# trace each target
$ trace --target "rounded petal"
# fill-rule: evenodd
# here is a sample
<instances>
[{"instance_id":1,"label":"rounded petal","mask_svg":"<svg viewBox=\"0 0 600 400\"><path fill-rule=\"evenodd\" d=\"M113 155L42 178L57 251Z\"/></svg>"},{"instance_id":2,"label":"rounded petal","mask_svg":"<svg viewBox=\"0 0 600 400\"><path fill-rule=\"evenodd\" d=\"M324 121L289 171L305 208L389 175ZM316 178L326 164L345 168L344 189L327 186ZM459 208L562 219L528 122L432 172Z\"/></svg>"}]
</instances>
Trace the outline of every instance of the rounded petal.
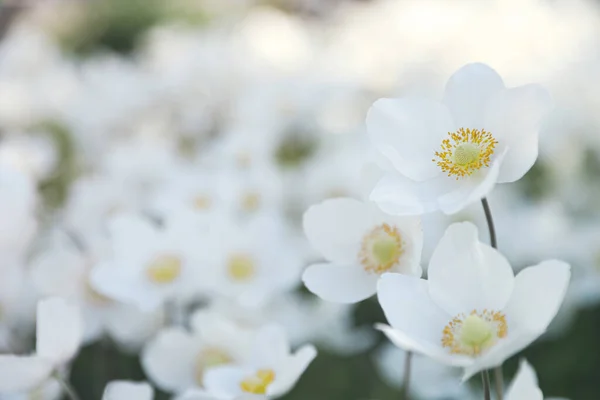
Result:
<instances>
[{"instance_id":1,"label":"rounded petal","mask_svg":"<svg viewBox=\"0 0 600 400\"><path fill-rule=\"evenodd\" d=\"M498 141L498 151L508 148L507 154L500 168L498 179L500 183L516 181L526 174L536 161L538 154L538 137L543 117L547 115L552 105L552 100L548 92L540 86L534 84L504 90L495 96L490 102L486 111L485 127Z\"/></svg>"},{"instance_id":2,"label":"rounded petal","mask_svg":"<svg viewBox=\"0 0 600 400\"><path fill-rule=\"evenodd\" d=\"M379 275L368 273L358 265L349 265L330 263L332 264L315 264L308 267L305 271L302 278L305 285L310 291L325 300L340 303L355 303L363 300L375 294L377 282Z\"/></svg>"},{"instance_id":3,"label":"rounded petal","mask_svg":"<svg viewBox=\"0 0 600 400\"><path fill-rule=\"evenodd\" d=\"M40 301L37 306L36 350L38 355L52 361L57 364L61 364L71 359L78 350L83 338L83 322L80 310L77 306L66 301L60 298L49 298Z\"/></svg>"},{"instance_id":4,"label":"rounded petal","mask_svg":"<svg viewBox=\"0 0 600 400\"><path fill-rule=\"evenodd\" d=\"M504 83L498 73L487 65L479 63L472 63L464 66L454 73L448 81L445 90L443 101L450 110L456 126L466 128L475 128L480 129L484 127L484 115L487 104L491 98L499 92L504 89Z\"/></svg>"},{"instance_id":5,"label":"rounded petal","mask_svg":"<svg viewBox=\"0 0 600 400\"><path fill-rule=\"evenodd\" d=\"M312 246L322 254L328 261L349 262L356 260L362 238L370 226L369 213L367 205L357 200L345 198L327 200L319 204L311 206L305 213L303 219L304 231Z\"/></svg>"},{"instance_id":6,"label":"rounded petal","mask_svg":"<svg viewBox=\"0 0 600 400\"><path fill-rule=\"evenodd\" d=\"M220 397L230 398L243 395L240 384L247 376L251 375L255 371L248 370L233 366L223 366L209 369L204 376L204 387L208 392Z\"/></svg>"},{"instance_id":7,"label":"rounded petal","mask_svg":"<svg viewBox=\"0 0 600 400\"><path fill-rule=\"evenodd\" d=\"M162 331L151 341L144 347L141 357L142 367L151 380L160 388L167 391L176 392L184 390L195 386L195 355L197 346L194 342L193 338L185 331L179 328L169 328Z\"/></svg>"},{"instance_id":8,"label":"rounded petal","mask_svg":"<svg viewBox=\"0 0 600 400\"><path fill-rule=\"evenodd\" d=\"M375 102L368 112L366 122L370 140L378 151L386 157L401 174L413 180L420 181L432 178L440 174L440 170L431 160L435 152L440 146L443 138L447 133L455 130L450 113L446 107L441 103L423 99L411 98L401 99L381 99Z\"/></svg>"},{"instance_id":9,"label":"rounded petal","mask_svg":"<svg viewBox=\"0 0 600 400\"><path fill-rule=\"evenodd\" d=\"M420 279L400 274L387 273L383 275L379 281L377 288L378 300L388 321L397 333L389 336L395 344L407 350L413 350L433 357L445 352L441 346L441 339L444 326L451 320L451 316L447 314L433 302L429 295L427 287L427 281ZM391 331L386 328L380 328L387 334Z\"/></svg>"},{"instance_id":10,"label":"rounded petal","mask_svg":"<svg viewBox=\"0 0 600 400\"><path fill-rule=\"evenodd\" d=\"M526 360L522 360L519 367L517 374L507 392L505 396L506 400L543 400L543 394L538 385L537 377L535 371Z\"/></svg>"},{"instance_id":11,"label":"rounded petal","mask_svg":"<svg viewBox=\"0 0 600 400\"><path fill-rule=\"evenodd\" d=\"M463 222L450 225L434 251L428 269L428 287L429 293L434 302L452 316L462 313L477 310L489 309L498 311L503 309L509 301L514 285L514 277L512 269L507 260L496 250L478 241L478 231L476 226L469 222Z\"/></svg>"},{"instance_id":12,"label":"rounded petal","mask_svg":"<svg viewBox=\"0 0 600 400\"><path fill-rule=\"evenodd\" d=\"M566 293L571 276L570 267L567 263L556 260L549 260L532 267L525 268L516 276L514 289L509 302L504 311L508 319L509 327L514 326L517 330L540 335L544 332L558 311Z\"/></svg>"},{"instance_id":13,"label":"rounded petal","mask_svg":"<svg viewBox=\"0 0 600 400\"><path fill-rule=\"evenodd\" d=\"M114 381L109 383L105 389L102 400L152 400L153 396L153 389L148 383L142 382L120 381Z\"/></svg>"},{"instance_id":14,"label":"rounded petal","mask_svg":"<svg viewBox=\"0 0 600 400\"><path fill-rule=\"evenodd\" d=\"M284 360L290 355L290 344L285 331L281 325L271 324L261 328L256 333L256 337L253 344L253 352L252 359L264 366L276 367L284 362Z\"/></svg>"},{"instance_id":15,"label":"rounded petal","mask_svg":"<svg viewBox=\"0 0 600 400\"><path fill-rule=\"evenodd\" d=\"M0 393L12 392L27 391L39 385L49 377L53 369L53 365L51 361L35 356L26 356L0 355Z\"/></svg>"},{"instance_id":16,"label":"rounded petal","mask_svg":"<svg viewBox=\"0 0 600 400\"><path fill-rule=\"evenodd\" d=\"M286 365L277 372L275 380L267 389L267 397L279 397L289 392L293 388L304 372L317 355L317 351L315 347L311 345L306 345L301 348L292 356L288 359Z\"/></svg>"}]
</instances>

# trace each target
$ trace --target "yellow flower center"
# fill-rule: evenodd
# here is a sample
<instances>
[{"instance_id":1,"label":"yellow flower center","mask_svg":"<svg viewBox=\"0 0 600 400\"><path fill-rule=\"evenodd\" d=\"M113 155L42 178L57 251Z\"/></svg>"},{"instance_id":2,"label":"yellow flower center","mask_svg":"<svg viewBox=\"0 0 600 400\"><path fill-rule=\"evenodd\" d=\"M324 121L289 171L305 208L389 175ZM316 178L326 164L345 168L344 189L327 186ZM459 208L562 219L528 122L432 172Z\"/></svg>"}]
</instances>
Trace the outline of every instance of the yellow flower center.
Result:
<instances>
[{"instance_id":1,"label":"yellow flower center","mask_svg":"<svg viewBox=\"0 0 600 400\"><path fill-rule=\"evenodd\" d=\"M500 312L485 310L481 313L474 310L468 315L460 314L451 320L448 325L444 328L442 335L442 345L450 350L451 354L461 354L471 356L477 356L494 345L500 339L506 337L508 328L505 315Z\"/></svg>"},{"instance_id":2,"label":"yellow flower center","mask_svg":"<svg viewBox=\"0 0 600 400\"><path fill-rule=\"evenodd\" d=\"M399 262L399 260L404 251L401 236L397 228L385 223L371 230L363 239L361 249L358 256L361 263L366 271L380 274L388 271Z\"/></svg>"},{"instance_id":3,"label":"yellow flower center","mask_svg":"<svg viewBox=\"0 0 600 400\"><path fill-rule=\"evenodd\" d=\"M204 385L203 384L204 374L207 369L214 367L231 363L235 360L225 351L221 349L214 347L210 348L210 347L202 350L196 357L195 374L196 383L200 386Z\"/></svg>"},{"instance_id":4,"label":"yellow flower center","mask_svg":"<svg viewBox=\"0 0 600 400\"><path fill-rule=\"evenodd\" d=\"M253 192L249 192L242 195L241 205L243 210L247 212L254 212L260 207L261 203L261 198L259 193Z\"/></svg>"},{"instance_id":5,"label":"yellow flower center","mask_svg":"<svg viewBox=\"0 0 600 400\"><path fill-rule=\"evenodd\" d=\"M195 197L194 197L192 201L193 208L197 210L205 210L209 209L211 205L211 201L210 197L203 195L199 195Z\"/></svg>"},{"instance_id":6,"label":"yellow flower center","mask_svg":"<svg viewBox=\"0 0 600 400\"><path fill-rule=\"evenodd\" d=\"M177 256L169 254L157 256L149 265L146 270L146 273L148 277L152 282L160 284L167 284L172 282L180 276L182 264L181 259Z\"/></svg>"},{"instance_id":7,"label":"yellow flower center","mask_svg":"<svg viewBox=\"0 0 600 400\"><path fill-rule=\"evenodd\" d=\"M227 267L228 273L231 278L236 281L243 282L247 281L254 277L256 272L256 268L254 260L250 256L243 254L236 254L230 257Z\"/></svg>"},{"instance_id":8,"label":"yellow flower center","mask_svg":"<svg viewBox=\"0 0 600 400\"><path fill-rule=\"evenodd\" d=\"M457 132L448 132L448 138L442 141L441 151L435 151L435 156L432 160L445 172L450 176L460 177L469 176L483 167L489 167L495 147L498 142L490 133L484 130L465 128L460 128Z\"/></svg>"},{"instance_id":9,"label":"yellow flower center","mask_svg":"<svg viewBox=\"0 0 600 400\"><path fill-rule=\"evenodd\" d=\"M240 384L242 390L247 393L262 395L266 393L268 387L275 379L275 371L268 369L261 369L254 374L244 379Z\"/></svg>"}]
</instances>

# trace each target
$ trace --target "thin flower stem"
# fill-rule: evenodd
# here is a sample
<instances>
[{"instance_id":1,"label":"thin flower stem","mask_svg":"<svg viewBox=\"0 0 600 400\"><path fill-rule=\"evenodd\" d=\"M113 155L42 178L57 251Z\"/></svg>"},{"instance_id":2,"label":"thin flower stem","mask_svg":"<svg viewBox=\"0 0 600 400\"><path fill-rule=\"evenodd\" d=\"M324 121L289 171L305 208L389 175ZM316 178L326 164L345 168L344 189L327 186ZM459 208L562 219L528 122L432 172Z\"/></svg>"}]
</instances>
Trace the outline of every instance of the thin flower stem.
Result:
<instances>
[{"instance_id":1,"label":"thin flower stem","mask_svg":"<svg viewBox=\"0 0 600 400\"><path fill-rule=\"evenodd\" d=\"M486 218L487 223L489 231L490 243L493 248L497 249L498 247L497 239L494 222L491 210L487 198L484 197L482 200L482 204ZM504 384L503 371L501 366L497 366L494 370L495 387L496 395L498 400L503 400L503 390Z\"/></svg>"},{"instance_id":2,"label":"thin flower stem","mask_svg":"<svg viewBox=\"0 0 600 400\"><path fill-rule=\"evenodd\" d=\"M487 400L491 400L490 385L491 387L489 374L487 370L483 370L481 374L482 378L484 395L484 399Z\"/></svg>"},{"instance_id":3,"label":"thin flower stem","mask_svg":"<svg viewBox=\"0 0 600 400\"><path fill-rule=\"evenodd\" d=\"M59 384L60 384L68 398L71 400L80 400L80 398L74 389L69 383L67 380L55 374L55 378Z\"/></svg>"},{"instance_id":4,"label":"thin flower stem","mask_svg":"<svg viewBox=\"0 0 600 400\"><path fill-rule=\"evenodd\" d=\"M402 400L409 400L409 397L411 373L412 359L413 353L407 350L405 358L404 372L402 390L401 395L402 393Z\"/></svg>"}]
</instances>

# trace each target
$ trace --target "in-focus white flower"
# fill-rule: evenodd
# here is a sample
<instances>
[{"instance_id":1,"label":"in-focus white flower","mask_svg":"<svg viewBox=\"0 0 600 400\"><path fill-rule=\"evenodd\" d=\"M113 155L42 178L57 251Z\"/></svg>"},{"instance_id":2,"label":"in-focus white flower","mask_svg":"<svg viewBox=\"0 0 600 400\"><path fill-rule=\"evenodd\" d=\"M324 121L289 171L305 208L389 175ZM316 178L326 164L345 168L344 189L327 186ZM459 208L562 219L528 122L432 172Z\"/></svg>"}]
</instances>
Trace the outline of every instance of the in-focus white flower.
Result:
<instances>
[{"instance_id":1,"label":"in-focus white flower","mask_svg":"<svg viewBox=\"0 0 600 400\"><path fill-rule=\"evenodd\" d=\"M233 398L237 396L252 394L257 395L265 395L269 398L278 398L291 390L308 366L316 356L316 349L311 345L305 345L296 352L292 353L285 333L281 327L274 325L269 325L258 331L251 349L251 357L247 363L239 365L218 367L207 371L204 381L206 390L210 393L227 398Z\"/></svg>"},{"instance_id":2,"label":"in-focus white flower","mask_svg":"<svg viewBox=\"0 0 600 400\"><path fill-rule=\"evenodd\" d=\"M440 362L465 368L464 380L479 371L501 365L504 360L527 346L543 333L556 314L564 298L570 278L570 266L564 262L551 260L523 269L515 278L511 266L498 251L478 241L478 232L473 224L466 222L451 225L438 245L430 261L427 281L400 274L387 274L379 281L378 294L380 303L391 326L383 325L378 326L394 344L402 348L424 354Z\"/></svg>"},{"instance_id":3,"label":"in-focus white flower","mask_svg":"<svg viewBox=\"0 0 600 400\"><path fill-rule=\"evenodd\" d=\"M60 373L61 368L74 357L80 346L82 337L83 325L78 308L59 298L49 298L39 302L37 309L36 353L28 356L10 355L0 355L0 393L24 391L36 388L50 377L55 372Z\"/></svg>"},{"instance_id":4,"label":"in-focus white flower","mask_svg":"<svg viewBox=\"0 0 600 400\"><path fill-rule=\"evenodd\" d=\"M172 299L182 290L190 285L199 285L203 237L188 220L179 217L167 220L162 228L155 225L147 218L137 215L124 214L113 218L109 223L113 253L113 258L99 263L92 271L90 278L94 289L106 296L138 307L142 310L149 311L155 310L168 299Z\"/></svg>"},{"instance_id":5,"label":"in-focus white flower","mask_svg":"<svg viewBox=\"0 0 600 400\"><path fill-rule=\"evenodd\" d=\"M217 396L201 390L190 390L175 398L175 400L264 400L268 399L264 396L251 394L233 397L227 397Z\"/></svg>"},{"instance_id":6,"label":"in-focus white flower","mask_svg":"<svg viewBox=\"0 0 600 400\"><path fill-rule=\"evenodd\" d=\"M166 391L180 393L188 389L202 387L206 371L217 366L236 363L243 363L248 357L252 336L250 332L214 313L202 310L195 313L190 319L191 333L179 327L170 327L163 330L147 344L142 353L141 359L143 368L149 377L157 386Z\"/></svg>"},{"instance_id":7,"label":"in-focus white flower","mask_svg":"<svg viewBox=\"0 0 600 400\"><path fill-rule=\"evenodd\" d=\"M538 385L538 382L535 370L533 368L526 360L522 360L519 367L517 374L507 392L505 396L505 400L543 400L544 397L542 392ZM553 399L556 400L562 400L560 399Z\"/></svg>"},{"instance_id":8,"label":"in-focus white flower","mask_svg":"<svg viewBox=\"0 0 600 400\"><path fill-rule=\"evenodd\" d=\"M460 383L460 369L441 364L429 358L419 355L413 355L411 363L411 382L410 386L411 394L418 399L452 399L456 400L479 399L469 385ZM406 352L401 349L390 344L386 344L375 355L376 365L384 381L391 386L399 389L402 387L405 370L405 364Z\"/></svg>"},{"instance_id":9,"label":"in-focus white flower","mask_svg":"<svg viewBox=\"0 0 600 400\"><path fill-rule=\"evenodd\" d=\"M381 99L374 103L367 116L367 125L371 142L381 155L386 172L372 192L371 197L386 212L399 215L421 214L437 210L450 214L460 211L466 205L479 200L490 192L496 183L514 182L522 177L535 162L538 154L538 134L543 117L550 108L551 101L548 93L538 85L528 85L507 89L496 71L483 64L468 64L456 72L447 83L442 102L416 98Z\"/></svg>"},{"instance_id":10,"label":"in-focus white flower","mask_svg":"<svg viewBox=\"0 0 600 400\"><path fill-rule=\"evenodd\" d=\"M325 200L320 204L312 206L304 215L304 230L313 247L326 258L327 262L312 265L304 272L303 281L308 289L325 300L343 303L354 303L365 299L375 294L378 281L382 273L395 272L420 277L422 272L420 259L423 242L423 235L419 217L397 217L388 215L382 212L372 203L365 203L349 198Z\"/></svg>"},{"instance_id":11,"label":"in-focus white flower","mask_svg":"<svg viewBox=\"0 0 600 400\"><path fill-rule=\"evenodd\" d=\"M152 400L154 396L154 392L152 388L148 383L142 382L120 381L113 381L108 383L103 394L102 400Z\"/></svg>"}]
</instances>

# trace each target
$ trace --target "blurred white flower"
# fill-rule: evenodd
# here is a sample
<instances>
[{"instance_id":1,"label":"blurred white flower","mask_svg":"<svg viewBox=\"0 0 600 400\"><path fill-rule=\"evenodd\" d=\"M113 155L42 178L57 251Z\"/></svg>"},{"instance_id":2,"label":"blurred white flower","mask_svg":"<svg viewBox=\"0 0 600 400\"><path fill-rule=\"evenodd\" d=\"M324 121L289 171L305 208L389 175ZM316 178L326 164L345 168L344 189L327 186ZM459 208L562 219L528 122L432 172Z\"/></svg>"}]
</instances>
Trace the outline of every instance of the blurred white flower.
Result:
<instances>
[{"instance_id":1,"label":"blurred white flower","mask_svg":"<svg viewBox=\"0 0 600 400\"><path fill-rule=\"evenodd\" d=\"M264 396L256 395L244 395L232 397L222 396L217 396L201 390L190 390L185 393L181 395L176 397L175 400L264 400L268 399Z\"/></svg>"},{"instance_id":2,"label":"blurred white flower","mask_svg":"<svg viewBox=\"0 0 600 400\"><path fill-rule=\"evenodd\" d=\"M164 302L177 296L179 291L190 286L199 287L202 282L202 254L206 248L205 240L200 231L183 216L175 216L165 221L163 227L155 226L150 219L136 214L122 214L110 220L109 227L113 256L109 259L100 261L92 270L90 278L94 289L106 296L138 307L144 311L151 311L161 306Z\"/></svg>"},{"instance_id":3,"label":"blurred white flower","mask_svg":"<svg viewBox=\"0 0 600 400\"><path fill-rule=\"evenodd\" d=\"M481 64L469 64L456 72L447 83L443 102L414 98L380 99L372 106L367 117L367 125L371 141L387 164L385 173L370 196L384 211L399 215L421 214L437 210L452 214L487 195L496 183L513 182L521 178L535 163L538 152L538 133L541 123L551 104L549 94L540 86L528 85L506 90L501 77L488 66Z\"/></svg>"},{"instance_id":4,"label":"blurred white flower","mask_svg":"<svg viewBox=\"0 0 600 400\"><path fill-rule=\"evenodd\" d=\"M258 331L254 342L251 346L251 357L246 363L239 365L218 367L207 371L204 380L204 385L207 391L223 397L234 397L247 394L265 395L269 398L278 398L290 391L315 357L317 353L315 348L311 345L305 345L294 353L291 353L289 342L282 328L275 325L269 325Z\"/></svg>"},{"instance_id":5,"label":"blurred white flower","mask_svg":"<svg viewBox=\"0 0 600 400\"><path fill-rule=\"evenodd\" d=\"M506 359L527 346L544 333L560 307L566 292L570 276L570 266L564 262L549 260L523 270L515 277L511 266L498 251L478 241L477 228L469 222L451 224L431 258L427 281L400 274L385 274L378 284L379 301L391 326L383 325L378 326L394 344L404 349L424 354L446 364L464 367L464 380L480 371L501 365Z\"/></svg>"},{"instance_id":6,"label":"blurred white flower","mask_svg":"<svg viewBox=\"0 0 600 400\"><path fill-rule=\"evenodd\" d=\"M312 206L304 215L304 230L313 247L326 257L328 262L310 265L303 274L303 281L309 290L325 300L343 303L354 303L365 299L375 294L378 280L384 272L397 272L417 277L421 276L420 258L423 244L423 234L419 217L397 217L384 214L372 203L365 203L349 198L325 200L320 204Z\"/></svg>"},{"instance_id":7,"label":"blurred white flower","mask_svg":"<svg viewBox=\"0 0 600 400\"><path fill-rule=\"evenodd\" d=\"M460 384L460 369L447 366L420 355L413 355L411 362L411 377L410 390L413 396L419 399L452 399L459 400L476 399L474 391L466 384ZM390 344L385 344L375 355L376 365L382 377L389 385L398 389L402 387L405 365L406 352Z\"/></svg>"},{"instance_id":8,"label":"blurred white flower","mask_svg":"<svg viewBox=\"0 0 600 400\"><path fill-rule=\"evenodd\" d=\"M544 398L543 394L538 385L536 373L532 366L525 360L521 360L517 374L507 391L505 397L506 400L543 400ZM556 398L552 400L562 400L557 398Z\"/></svg>"},{"instance_id":9,"label":"blurred white flower","mask_svg":"<svg viewBox=\"0 0 600 400\"><path fill-rule=\"evenodd\" d=\"M120 381L113 381L108 383L103 394L102 400L152 400L154 396L153 388L148 383L142 382Z\"/></svg>"},{"instance_id":10,"label":"blurred white flower","mask_svg":"<svg viewBox=\"0 0 600 400\"><path fill-rule=\"evenodd\" d=\"M57 161L57 154L54 144L47 138L38 133L39 136L32 136L21 133L16 135L10 136L5 138L0 146L0 163L18 170L26 174L33 180L38 181L47 178L54 169Z\"/></svg>"},{"instance_id":11,"label":"blurred white flower","mask_svg":"<svg viewBox=\"0 0 600 400\"><path fill-rule=\"evenodd\" d=\"M142 366L149 377L157 386L166 391L180 393L188 389L202 387L204 383L204 378L207 371L217 366L244 362L248 357L253 332L245 329L213 312L200 310L190 318L191 332L179 327L172 327L166 328L159 332L144 348L141 357Z\"/></svg>"},{"instance_id":12,"label":"blurred white flower","mask_svg":"<svg viewBox=\"0 0 600 400\"><path fill-rule=\"evenodd\" d=\"M33 389L40 385L54 373L60 373L62 368L75 356L81 343L83 329L81 317L78 308L59 298L49 298L39 302L37 309L36 353L28 356L8 355L0 355L0 392L13 392Z\"/></svg>"}]
</instances>

